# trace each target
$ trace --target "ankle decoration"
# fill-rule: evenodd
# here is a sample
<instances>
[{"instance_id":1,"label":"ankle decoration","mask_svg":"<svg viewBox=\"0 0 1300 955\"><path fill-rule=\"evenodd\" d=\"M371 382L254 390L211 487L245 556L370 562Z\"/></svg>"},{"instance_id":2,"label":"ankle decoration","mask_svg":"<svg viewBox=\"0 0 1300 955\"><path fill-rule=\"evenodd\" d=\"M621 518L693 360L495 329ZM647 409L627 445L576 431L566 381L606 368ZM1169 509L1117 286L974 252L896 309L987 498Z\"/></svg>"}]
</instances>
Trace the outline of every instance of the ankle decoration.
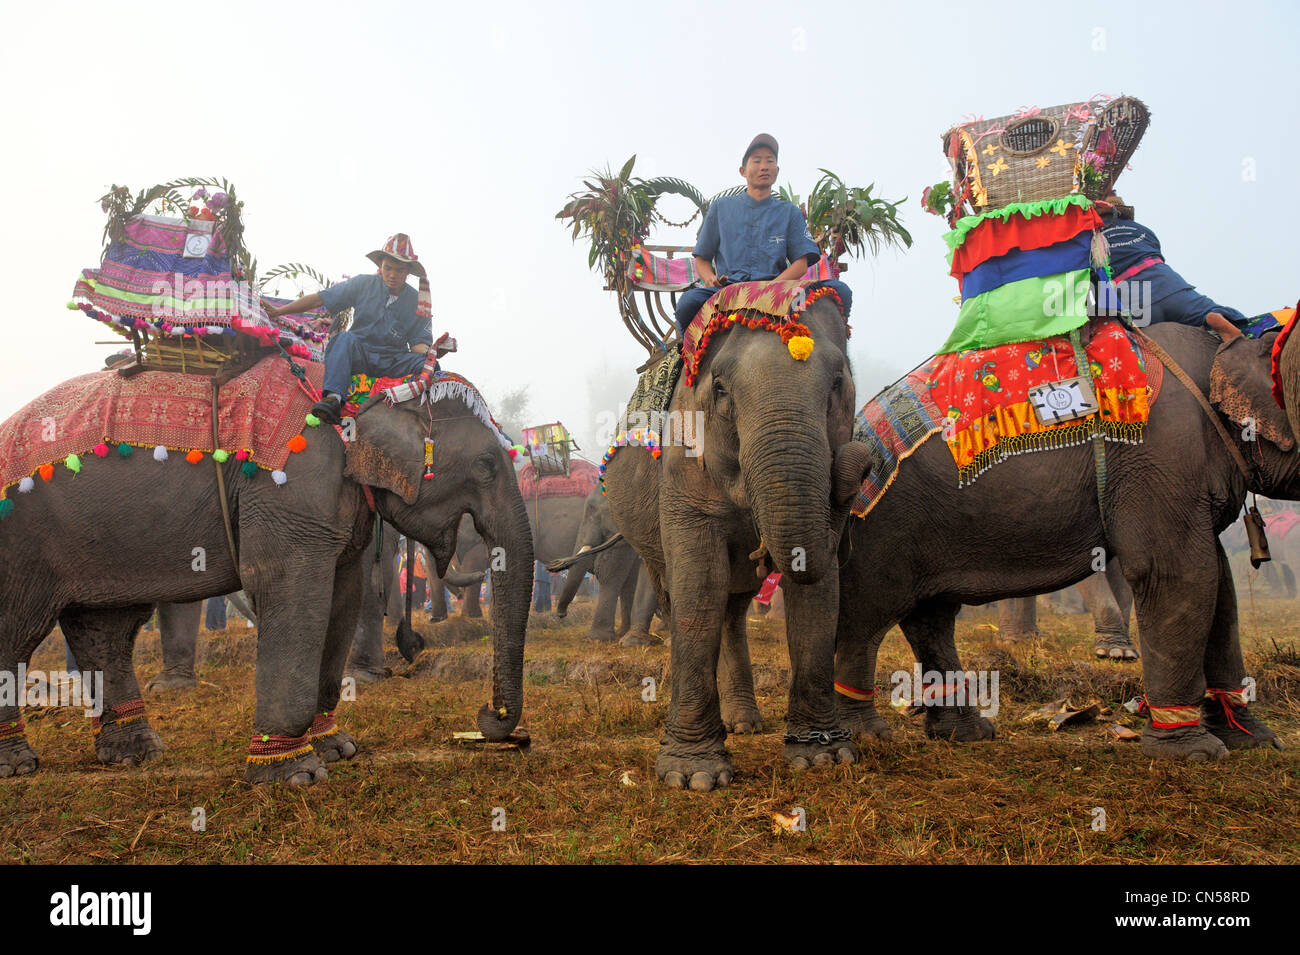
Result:
<instances>
[{"instance_id":1,"label":"ankle decoration","mask_svg":"<svg viewBox=\"0 0 1300 955\"><path fill-rule=\"evenodd\" d=\"M1152 727L1158 729L1170 729L1190 727L1199 725L1200 717L1200 706L1184 707L1157 707L1150 704L1145 695L1141 701L1139 711L1149 713Z\"/></svg>"},{"instance_id":2,"label":"ankle decoration","mask_svg":"<svg viewBox=\"0 0 1300 955\"><path fill-rule=\"evenodd\" d=\"M851 699L865 702L874 700L875 692L875 687L867 690L860 690L837 681L834 684L835 691Z\"/></svg>"},{"instance_id":3,"label":"ankle decoration","mask_svg":"<svg viewBox=\"0 0 1300 955\"><path fill-rule=\"evenodd\" d=\"M20 738L24 736L25 724L21 714L17 719L0 723L0 742L16 738Z\"/></svg>"},{"instance_id":4,"label":"ankle decoration","mask_svg":"<svg viewBox=\"0 0 1300 955\"><path fill-rule=\"evenodd\" d=\"M1243 708L1248 705L1244 688L1231 690L1220 688L1207 688L1205 696L1206 704L1210 705L1215 702L1222 706L1224 716L1229 724L1244 733L1253 736L1252 732L1241 724L1233 715L1232 710L1239 707Z\"/></svg>"},{"instance_id":5,"label":"ankle decoration","mask_svg":"<svg viewBox=\"0 0 1300 955\"><path fill-rule=\"evenodd\" d=\"M116 724L122 725L141 720L145 718L143 699L137 698L110 707L106 705L101 716L92 717L91 723L92 733L96 737L101 733L104 726Z\"/></svg>"},{"instance_id":6,"label":"ankle decoration","mask_svg":"<svg viewBox=\"0 0 1300 955\"><path fill-rule=\"evenodd\" d=\"M298 736L277 736L266 734L255 734L251 737L249 751L246 762L250 764L271 764L293 760L313 752L308 733Z\"/></svg>"},{"instance_id":7,"label":"ankle decoration","mask_svg":"<svg viewBox=\"0 0 1300 955\"><path fill-rule=\"evenodd\" d=\"M328 711L316 715L307 735L310 741L324 738L339 732L336 722L334 711Z\"/></svg>"}]
</instances>

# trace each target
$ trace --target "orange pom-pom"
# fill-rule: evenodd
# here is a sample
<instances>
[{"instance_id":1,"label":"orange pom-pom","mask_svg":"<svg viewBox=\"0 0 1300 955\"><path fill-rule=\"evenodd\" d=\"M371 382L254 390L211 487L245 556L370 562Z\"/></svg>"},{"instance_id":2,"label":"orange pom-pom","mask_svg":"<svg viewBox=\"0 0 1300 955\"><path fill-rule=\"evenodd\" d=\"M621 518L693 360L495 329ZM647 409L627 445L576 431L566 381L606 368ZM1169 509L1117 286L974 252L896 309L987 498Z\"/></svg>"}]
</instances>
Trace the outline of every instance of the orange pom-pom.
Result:
<instances>
[{"instance_id":1,"label":"orange pom-pom","mask_svg":"<svg viewBox=\"0 0 1300 955\"><path fill-rule=\"evenodd\" d=\"M193 464L201 461L203 456L201 451L195 449L187 452L186 459L188 462Z\"/></svg>"},{"instance_id":2,"label":"orange pom-pom","mask_svg":"<svg viewBox=\"0 0 1300 955\"><path fill-rule=\"evenodd\" d=\"M288 443L288 447L291 452L296 453L303 451L306 446L306 440L304 436L300 434L293 437Z\"/></svg>"},{"instance_id":3,"label":"orange pom-pom","mask_svg":"<svg viewBox=\"0 0 1300 955\"><path fill-rule=\"evenodd\" d=\"M39 467L39 474L44 481L48 481L52 479L54 473L54 469L53 465L47 463Z\"/></svg>"}]
</instances>

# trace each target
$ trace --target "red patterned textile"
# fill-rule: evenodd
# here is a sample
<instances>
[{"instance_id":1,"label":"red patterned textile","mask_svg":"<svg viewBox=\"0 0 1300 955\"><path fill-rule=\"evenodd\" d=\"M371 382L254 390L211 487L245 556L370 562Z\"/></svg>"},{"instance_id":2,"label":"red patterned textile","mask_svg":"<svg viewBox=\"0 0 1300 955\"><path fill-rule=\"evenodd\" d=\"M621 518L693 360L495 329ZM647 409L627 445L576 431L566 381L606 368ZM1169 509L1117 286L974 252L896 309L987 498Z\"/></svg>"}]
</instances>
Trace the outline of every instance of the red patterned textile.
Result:
<instances>
[{"instance_id":1,"label":"red patterned textile","mask_svg":"<svg viewBox=\"0 0 1300 955\"><path fill-rule=\"evenodd\" d=\"M570 474L567 478L560 476L550 476L537 480L534 466L530 464L523 468L519 475L519 485L521 494L525 500L552 497L586 497L596 486L599 479L599 472L595 465L579 459L571 459L570 464Z\"/></svg>"},{"instance_id":2,"label":"red patterned textile","mask_svg":"<svg viewBox=\"0 0 1300 955\"><path fill-rule=\"evenodd\" d=\"M1019 214L1011 215L1004 221L997 219L987 219L970 232L952 255L950 274L958 278L989 259L1006 254L1013 249L1030 250L1041 248L1072 238L1082 232L1100 229L1103 224L1095 209L1069 205L1063 213L1056 215L1043 215L1027 218Z\"/></svg>"},{"instance_id":3,"label":"red patterned textile","mask_svg":"<svg viewBox=\"0 0 1300 955\"><path fill-rule=\"evenodd\" d=\"M89 455L98 444L114 445L125 444L148 449L161 445L175 452L212 452L211 383L210 377L148 370L127 379L110 370L72 378L36 399L0 425L0 492L36 473L42 465L62 462L70 455ZM282 470L290 453L287 442L301 431L313 401L298 384L283 358L271 355L221 387L218 406L220 447L233 456L244 450L260 468ZM308 382L318 390L323 380L323 365L304 361Z\"/></svg>"}]
</instances>

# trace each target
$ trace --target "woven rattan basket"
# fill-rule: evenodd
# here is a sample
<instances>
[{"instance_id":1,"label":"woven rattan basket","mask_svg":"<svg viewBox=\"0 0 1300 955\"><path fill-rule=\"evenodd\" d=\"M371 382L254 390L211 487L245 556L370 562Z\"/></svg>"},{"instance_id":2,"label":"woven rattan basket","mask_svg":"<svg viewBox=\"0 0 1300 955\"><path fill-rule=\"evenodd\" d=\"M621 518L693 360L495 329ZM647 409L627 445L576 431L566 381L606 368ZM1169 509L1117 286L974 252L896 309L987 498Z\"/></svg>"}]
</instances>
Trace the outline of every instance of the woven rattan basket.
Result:
<instances>
[{"instance_id":1,"label":"woven rattan basket","mask_svg":"<svg viewBox=\"0 0 1300 955\"><path fill-rule=\"evenodd\" d=\"M1107 101L1069 104L1038 110L1024 110L1011 116L976 121L955 127L943 135L944 150L952 163L958 207L968 203L973 211L982 212L1016 202L1036 201L1080 193L1096 200L1109 194L1149 124L1149 112L1141 101L1130 96Z\"/></svg>"}]
</instances>

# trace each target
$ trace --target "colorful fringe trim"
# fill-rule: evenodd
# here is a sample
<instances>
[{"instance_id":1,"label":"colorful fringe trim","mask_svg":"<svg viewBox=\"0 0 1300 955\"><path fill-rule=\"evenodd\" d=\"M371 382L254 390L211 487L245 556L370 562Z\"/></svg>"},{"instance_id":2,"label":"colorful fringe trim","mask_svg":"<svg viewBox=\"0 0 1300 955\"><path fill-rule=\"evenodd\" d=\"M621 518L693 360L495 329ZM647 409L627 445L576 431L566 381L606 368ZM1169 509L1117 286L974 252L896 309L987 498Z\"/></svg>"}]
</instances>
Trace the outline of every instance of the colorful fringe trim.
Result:
<instances>
[{"instance_id":1,"label":"colorful fringe trim","mask_svg":"<svg viewBox=\"0 0 1300 955\"><path fill-rule=\"evenodd\" d=\"M315 715L312 725L307 734L308 741L313 741L333 735L339 732L333 710Z\"/></svg>"},{"instance_id":2,"label":"colorful fringe trim","mask_svg":"<svg viewBox=\"0 0 1300 955\"><path fill-rule=\"evenodd\" d=\"M310 743L310 729L307 733L295 737L255 734L251 737L248 756L245 761L250 764L273 764L293 760L315 752Z\"/></svg>"},{"instance_id":3,"label":"colorful fringe trim","mask_svg":"<svg viewBox=\"0 0 1300 955\"><path fill-rule=\"evenodd\" d=\"M1003 207L980 214L963 217L957 221L953 229L943 236L949 250L949 260L964 245L971 233L986 223L995 222L1008 223L1013 215L1028 220L1042 215L1065 216L1073 206L1085 211L1092 211L1097 220L1095 227L1100 227L1101 223L1094 210L1092 201L1083 195L1075 194L1058 198L1020 203L1011 203Z\"/></svg>"},{"instance_id":4,"label":"colorful fringe trim","mask_svg":"<svg viewBox=\"0 0 1300 955\"><path fill-rule=\"evenodd\" d=\"M1083 419L1081 423L1056 427L1046 431L1026 433L1000 439L996 445L976 454L969 464L959 468L959 487L971 484L985 471L1011 456L1036 451L1056 449L1089 443L1097 434L1107 441L1130 444L1141 444L1143 439L1145 424L1140 422L1117 422L1100 420L1096 416Z\"/></svg>"},{"instance_id":5,"label":"colorful fringe trim","mask_svg":"<svg viewBox=\"0 0 1300 955\"><path fill-rule=\"evenodd\" d=\"M117 705L104 708L105 714L112 714L113 720L104 720L103 715L92 717L91 722L92 734L97 737L105 725L123 725L145 719L144 705L141 698L136 698Z\"/></svg>"},{"instance_id":6,"label":"colorful fringe trim","mask_svg":"<svg viewBox=\"0 0 1300 955\"><path fill-rule=\"evenodd\" d=\"M426 401L433 403L449 398L454 398L464 403L475 416L494 434L502 448L510 452L514 446L514 442L507 436L491 414L486 402L476 387L466 379L456 374L439 370L433 377L424 394Z\"/></svg>"},{"instance_id":7,"label":"colorful fringe trim","mask_svg":"<svg viewBox=\"0 0 1300 955\"><path fill-rule=\"evenodd\" d=\"M23 719L20 715L16 720L0 724L0 742L16 738L24 737L25 723Z\"/></svg>"},{"instance_id":8,"label":"colorful fringe trim","mask_svg":"<svg viewBox=\"0 0 1300 955\"><path fill-rule=\"evenodd\" d=\"M605 452L598 467L599 477L599 484L602 496L606 496L605 479L605 473L609 462L620 448L628 446L637 446L647 448L654 459L660 459L662 450L658 433L650 429L635 429L619 434Z\"/></svg>"}]
</instances>

